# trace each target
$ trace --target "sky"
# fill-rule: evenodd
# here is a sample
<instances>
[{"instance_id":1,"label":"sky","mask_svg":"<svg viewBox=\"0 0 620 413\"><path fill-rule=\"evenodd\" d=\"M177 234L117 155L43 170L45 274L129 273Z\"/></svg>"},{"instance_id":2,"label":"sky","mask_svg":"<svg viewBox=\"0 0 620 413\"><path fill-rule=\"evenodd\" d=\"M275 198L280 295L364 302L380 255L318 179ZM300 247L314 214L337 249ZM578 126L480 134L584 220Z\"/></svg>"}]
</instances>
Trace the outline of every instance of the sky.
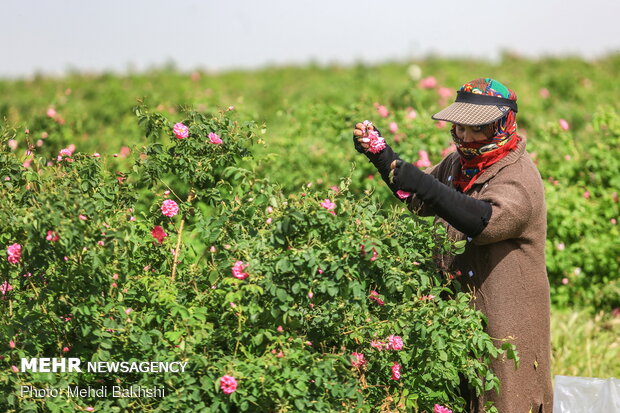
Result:
<instances>
[{"instance_id":1,"label":"sky","mask_svg":"<svg viewBox=\"0 0 620 413\"><path fill-rule=\"evenodd\" d=\"M103 1L71 0L1 0L0 7L3 20L0 26L0 78L25 78L36 73L59 75L70 72L140 71L174 62L176 67L185 71L199 69L213 71L304 63L332 64L377 63L390 60L407 61L433 55L497 59L504 50L529 57L575 55L591 58L620 51L620 0L524 0L508 1L474 0L428 0L423 2L414 0L219 0L107 0Z\"/></svg>"}]
</instances>

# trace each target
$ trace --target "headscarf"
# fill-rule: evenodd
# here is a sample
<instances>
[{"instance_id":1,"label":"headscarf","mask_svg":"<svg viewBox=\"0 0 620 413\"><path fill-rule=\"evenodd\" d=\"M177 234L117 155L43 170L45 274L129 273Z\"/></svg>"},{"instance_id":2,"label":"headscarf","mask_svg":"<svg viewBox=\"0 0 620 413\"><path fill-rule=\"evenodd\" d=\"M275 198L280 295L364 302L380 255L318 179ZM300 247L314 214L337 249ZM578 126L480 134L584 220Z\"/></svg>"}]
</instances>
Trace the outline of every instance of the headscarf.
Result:
<instances>
[{"instance_id":1,"label":"headscarf","mask_svg":"<svg viewBox=\"0 0 620 413\"><path fill-rule=\"evenodd\" d=\"M490 166L505 157L510 151L515 149L521 139L517 133L516 113L512 110L508 110L505 116L493 122L493 136L486 141L465 143L457 137L454 123L451 129L451 133L458 152L460 156L461 169L454 181L455 186L463 192L467 191L475 182L478 177ZM480 78L467 83L461 87L460 91L491 96L495 96L516 101L517 97L514 92L495 80L487 78Z\"/></svg>"}]
</instances>

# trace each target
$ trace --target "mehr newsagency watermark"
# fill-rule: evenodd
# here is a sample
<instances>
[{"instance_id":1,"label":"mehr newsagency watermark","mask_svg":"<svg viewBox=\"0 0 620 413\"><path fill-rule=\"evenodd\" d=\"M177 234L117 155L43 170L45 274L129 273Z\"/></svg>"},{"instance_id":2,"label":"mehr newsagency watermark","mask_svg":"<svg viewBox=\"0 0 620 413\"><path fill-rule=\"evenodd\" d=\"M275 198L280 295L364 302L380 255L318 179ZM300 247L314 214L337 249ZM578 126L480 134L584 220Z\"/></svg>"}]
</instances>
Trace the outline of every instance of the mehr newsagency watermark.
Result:
<instances>
[{"instance_id":1,"label":"mehr newsagency watermark","mask_svg":"<svg viewBox=\"0 0 620 413\"><path fill-rule=\"evenodd\" d=\"M156 374L167 373L184 373L188 363L177 361L168 362L148 361L97 361L84 363L78 358L21 358L21 372L44 373L81 373L85 372L99 374L120 373L124 374L137 373L152 373ZM166 388L162 386L152 386L148 387L139 385L125 386L116 385L110 386L87 386L69 385L62 387L36 387L32 385L21 385L19 391L20 395L41 398L47 397L90 398L161 398L166 396Z\"/></svg>"}]
</instances>

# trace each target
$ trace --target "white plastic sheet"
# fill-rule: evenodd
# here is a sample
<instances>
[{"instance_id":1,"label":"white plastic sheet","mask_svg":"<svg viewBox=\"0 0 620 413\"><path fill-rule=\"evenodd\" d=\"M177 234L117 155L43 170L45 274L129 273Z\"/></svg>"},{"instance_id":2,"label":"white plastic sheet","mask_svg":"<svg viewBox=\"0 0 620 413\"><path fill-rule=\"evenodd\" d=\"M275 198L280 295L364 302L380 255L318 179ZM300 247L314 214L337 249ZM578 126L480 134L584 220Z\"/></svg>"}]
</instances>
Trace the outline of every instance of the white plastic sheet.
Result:
<instances>
[{"instance_id":1,"label":"white plastic sheet","mask_svg":"<svg viewBox=\"0 0 620 413\"><path fill-rule=\"evenodd\" d=\"M620 413L620 380L613 378L605 379L581 377L559 376L555 376L554 397L554 404L553 413Z\"/></svg>"}]
</instances>

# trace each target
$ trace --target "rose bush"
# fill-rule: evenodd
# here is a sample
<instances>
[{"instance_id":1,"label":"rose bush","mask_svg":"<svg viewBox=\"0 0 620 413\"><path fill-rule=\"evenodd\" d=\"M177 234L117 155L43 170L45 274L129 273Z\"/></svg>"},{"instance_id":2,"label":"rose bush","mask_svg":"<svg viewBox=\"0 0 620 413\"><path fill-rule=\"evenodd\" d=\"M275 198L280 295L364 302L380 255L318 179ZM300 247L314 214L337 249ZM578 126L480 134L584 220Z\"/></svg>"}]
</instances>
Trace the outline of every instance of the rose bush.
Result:
<instances>
[{"instance_id":1,"label":"rose bush","mask_svg":"<svg viewBox=\"0 0 620 413\"><path fill-rule=\"evenodd\" d=\"M261 411L398 410L431 411L436 403L457 411L465 405L457 390L462 381L480 392L500 385L487 366L492 356L516 356L509 343L496 343L483 332L484 317L470 306L470 296L459 291L458 282L437 272L432 254L463 249L447 240L443 230L409 214L400 206L380 207L373 196L350 191L350 176L330 189L306 188L286 194L278 186L258 176L245 165L260 131L253 123L237 121L229 110L210 115L188 110L178 123L140 104L134 111L150 142L132 151L134 166L119 171L113 157L77 152L58 158L35 153L28 168L6 144L19 132L3 128L0 157L0 243L7 252L0 262L2 320L0 326L1 357L0 406L3 411L131 410L152 411ZM20 371L21 357L76 357L86 361L186 361L189 369L185 374L157 374L33 373ZM62 387L71 384L96 387L118 385L163 386L168 390L166 398L39 398L19 395L19 386Z\"/></svg>"}]
</instances>

